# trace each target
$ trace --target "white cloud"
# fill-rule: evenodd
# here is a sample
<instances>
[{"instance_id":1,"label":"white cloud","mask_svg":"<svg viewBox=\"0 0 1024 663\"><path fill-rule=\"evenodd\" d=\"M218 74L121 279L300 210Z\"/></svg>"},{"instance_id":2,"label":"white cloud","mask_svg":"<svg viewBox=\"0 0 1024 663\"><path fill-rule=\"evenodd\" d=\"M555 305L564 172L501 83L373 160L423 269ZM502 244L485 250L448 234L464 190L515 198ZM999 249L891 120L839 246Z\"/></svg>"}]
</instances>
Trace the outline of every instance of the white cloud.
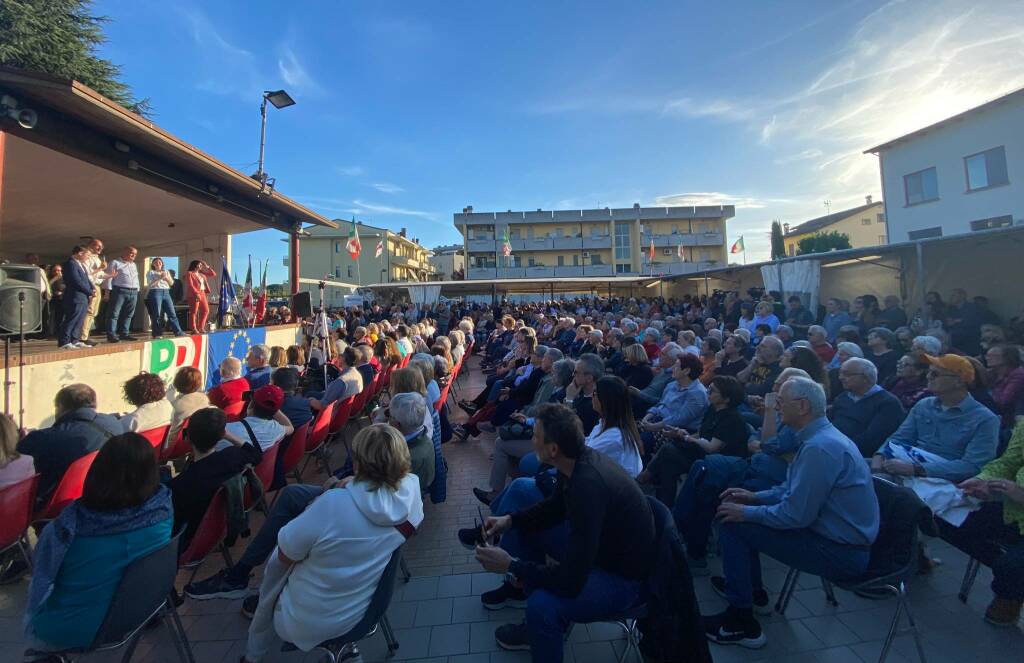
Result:
<instances>
[{"instance_id":1,"label":"white cloud","mask_svg":"<svg viewBox=\"0 0 1024 663\"><path fill-rule=\"evenodd\" d=\"M784 203L789 201L782 199L761 198L716 192L690 192L665 195L655 197L654 206L706 206L733 205L738 209L761 209L773 204Z\"/></svg>"},{"instance_id":2,"label":"white cloud","mask_svg":"<svg viewBox=\"0 0 1024 663\"><path fill-rule=\"evenodd\" d=\"M403 188L394 184L386 182L379 182L370 184L371 187L383 193L391 194L404 192Z\"/></svg>"},{"instance_id":3,"label":"white cloud","mask_svg":"<svg viewBox=\"0 0 1024 663\"><path fill-rule=\"evenodd\" d=\"M216 94L242 97L246 99L259 98L261 76L256 57L253 53L234 44L220 32L207 15L198 7L178 7L177 11L187 24L191 38L197 47L193 51L200 61L196 77L199 89Z\"/></svg>"},{"instance_id":4,"label":"white cloud","mask_svg":"<svg viewBox=\"0 0 1024 663\"><path fill-rule=\"evenodd\" d=\"M279 73L287 86L306 94L315 94L319 92L320 88L307 71L291 48L285 46L280 49L280 56L277 63Z\"/></svg>"},{"instance_id":5,"label":"white cloud","mask_svg":"<svg viewBox=\"0 0 1024 663\"><path fill-rule=\"evenodd\" d=\"M768 145L777 128L777 115L772 115L771 119L766 123L763 126L761 130L760 140L759 142L763 145Z\"/></svg>"},{"instance_id":6,"label":"white cloud","mask_svg":"<svg viewBox=\"0 0 1024 663\"><path fill-rule=\"evenodd\" d=\"M778 165L785 165L802 161L817 159L823 155L822 150L815 148L811 148L802 151L798 153L783 157L776 158L774 162Z\"/></svg>"},{"instance_id":7,"label":"white cloud","mask_svg":"<svg viewBox=\"0 0 1024 663\"><path fill-rule=\"evenodd\" d=\"M337 170L341 175L348 177L356 177L362 175L365 171L363 167L356 165L350 166L338 167Z\"/></svg>"},{"instance_id":8,"label":"white cloud","mask_svg":"<svg viewBox=\"0 0 1024 663\"><path fill-rule=\"evenodd\" d=\"M720 99L716 100L700 101L687 97L683 97L670 100L664 105L664 113L670 115L678 115L691 118L712 118L727 121L745 121L753 118L751 107L734 102Z\"/></svg>"},{"instance_id":9,"label":"white cloud","mask_svg":"<svg viewBox=\"0 0 1024 663\"><path fill-rule=\"evenodd\" d=\"M417 217L436 221L437 217L435 213L424 211L391 206L361 201L362 200L354 200L353 203L364 210L381 214L387 214Z\"/></svg>"}]
</instances>

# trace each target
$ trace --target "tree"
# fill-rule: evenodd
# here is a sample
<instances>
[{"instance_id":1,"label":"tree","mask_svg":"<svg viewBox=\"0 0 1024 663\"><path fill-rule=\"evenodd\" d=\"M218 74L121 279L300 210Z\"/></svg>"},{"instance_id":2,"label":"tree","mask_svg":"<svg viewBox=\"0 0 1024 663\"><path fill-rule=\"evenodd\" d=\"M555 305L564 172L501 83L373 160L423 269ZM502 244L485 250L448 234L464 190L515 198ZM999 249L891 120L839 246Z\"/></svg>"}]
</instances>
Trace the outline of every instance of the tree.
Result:
<instances>
[{"instance_id":1,"label":"tree","mask_svg":"<svg viewBox=\"0 0 1024 663\"><path fill-rule=\"evenodd\" d=\"M771 228L771 260L777 260L785 257L786 255L781 224L777 220L773 220Z\"/></svg>"},{"instance_id":2,"label":"tree","mask_svg":"<svg viewBox=\"0 0 1024 663\"><path fill-rule=\"evenodd\" d=\"M135 99L128 85L120 81L121 67L96 55L96 49L106 41L101 25L109 19L91 14L91 0L1 0L0 5L0 65L47 73L62 78L79 81L110 99L134 112L145 115L151 110L147 99Z\"/></svg>"},{"instance_id":3,"label":"tree","mask_svg":"<svg viewBox=\"0 0 1024 663\"><path fill-rule=\"evenodd\" d=\"M827 252L833 250L839 250L852 248L848 235L834 231L822 233L817 233L811 236L803 238L799 241L797 254L802 255Z\"/></svg>"}]
</instances>

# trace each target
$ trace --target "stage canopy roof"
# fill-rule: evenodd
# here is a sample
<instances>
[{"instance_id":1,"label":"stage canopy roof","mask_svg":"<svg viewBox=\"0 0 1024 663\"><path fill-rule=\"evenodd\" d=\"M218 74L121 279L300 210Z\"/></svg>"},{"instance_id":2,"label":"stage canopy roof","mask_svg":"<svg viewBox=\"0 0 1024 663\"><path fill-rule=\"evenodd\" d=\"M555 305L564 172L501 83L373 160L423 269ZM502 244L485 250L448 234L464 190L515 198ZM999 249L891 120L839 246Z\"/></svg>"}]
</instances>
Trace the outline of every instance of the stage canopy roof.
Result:
<instances>
[{"instance_id":1,"label":"stage canopy roof","mask_svg":"<svg viewBox=\"0 0 1024 663\"><path fill-rule=\"evenodd\" d=\"M271 228L289 232L308 224L335 227L333 222L270 189L77 82L57 79L46 75L0 67L0 93L38 114L35 126L28 129L7 116L0 117L0 256L18 262L27 252L39 253L45 262L66 258L71 247L88 236L102 237L111 250L133 243L145 256L148 248L164 247L207 236Z\"/></svg>"}]
</instances>

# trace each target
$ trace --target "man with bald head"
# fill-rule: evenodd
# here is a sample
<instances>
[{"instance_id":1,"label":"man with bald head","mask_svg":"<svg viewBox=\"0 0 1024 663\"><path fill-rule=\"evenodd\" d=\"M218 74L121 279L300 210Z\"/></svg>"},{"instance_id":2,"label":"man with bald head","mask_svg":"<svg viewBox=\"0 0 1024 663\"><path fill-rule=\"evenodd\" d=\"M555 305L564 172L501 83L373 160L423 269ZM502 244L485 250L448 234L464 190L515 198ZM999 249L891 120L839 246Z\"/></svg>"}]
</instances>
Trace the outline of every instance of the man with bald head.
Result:
<instances>
[{"instance_id":1,"label":"man with bald head","mask_svg":"<svg viewBox=\"0 0 1024 663\"><path fill-rule=\"evenodd\" d=\"M241 361L237 358L229 356L220 363L219 370L221 383L209 390L208 395L211 405L224 409L230 405L242 401L245 393L252 389L247 379L241 376Z\"/></svg>"}]
</instances>

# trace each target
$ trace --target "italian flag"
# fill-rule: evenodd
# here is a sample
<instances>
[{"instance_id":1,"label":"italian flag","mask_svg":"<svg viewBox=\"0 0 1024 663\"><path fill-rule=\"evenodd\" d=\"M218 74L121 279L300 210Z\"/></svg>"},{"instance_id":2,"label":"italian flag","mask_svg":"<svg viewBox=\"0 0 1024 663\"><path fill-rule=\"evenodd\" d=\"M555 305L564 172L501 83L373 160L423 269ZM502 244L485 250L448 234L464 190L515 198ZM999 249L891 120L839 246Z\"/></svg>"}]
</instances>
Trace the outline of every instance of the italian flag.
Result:
<instances>
[{"instance_id":1,"label":"italian flag","mask_svg":"<svg viewBox=\"0 0 1024 663\"><path fill-rule=\"evenodd\" d=\"M346 250L354 261L358 258L361 252L361 244L358 234L357 225L355 219L353 218L346 245Z\"/></svg>"},{"instance_id":2,"label":"italian flag","mask_svg":"<svg viewBox=\"0 0 1024 663\"><path fill-rule=\"evenodd\" d=\"M732 246L730 250L730 254L735 254L740 253L745 251L744 240L742 234Z\"/></svg>"},{"instance_id":3,"label":"italian flag","mask_svg":"<svg viewBox=\"0 0 1024 663\"><path fill-rule=\"evenodd\" d=\"M378 242L376 247L375 254L375 258L380 258L384 251L384 241L383 239Z\"/></svg>"}]
</instances>

